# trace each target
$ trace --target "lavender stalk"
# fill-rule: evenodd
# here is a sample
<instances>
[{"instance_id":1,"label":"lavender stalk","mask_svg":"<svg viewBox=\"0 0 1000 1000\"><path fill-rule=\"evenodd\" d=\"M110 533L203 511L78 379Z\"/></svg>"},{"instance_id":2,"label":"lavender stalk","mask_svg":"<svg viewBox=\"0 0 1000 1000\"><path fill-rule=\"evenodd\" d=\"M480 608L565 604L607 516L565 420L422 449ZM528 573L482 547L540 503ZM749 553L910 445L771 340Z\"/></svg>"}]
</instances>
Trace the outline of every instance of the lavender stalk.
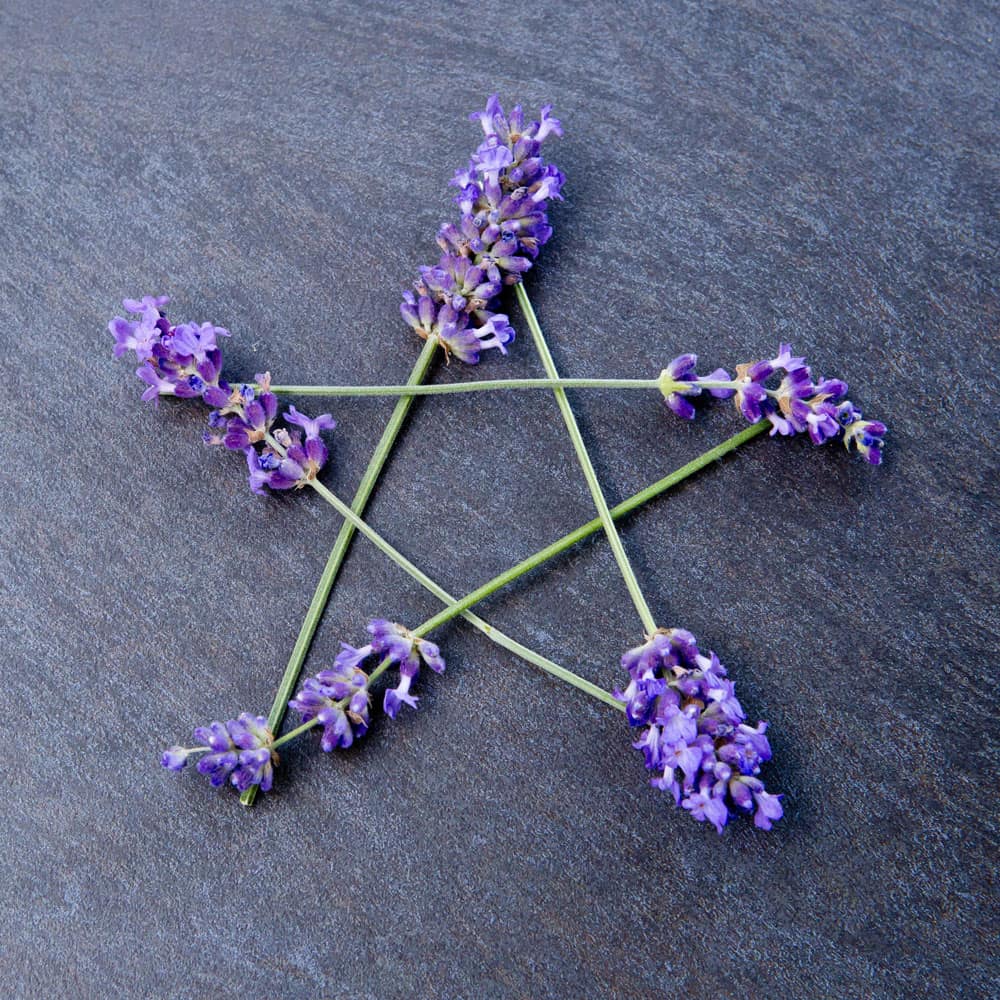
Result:
<instances>
[{"instance_id":1,"label":"lavender stalk","mask_svg":"<svg viewBox=\"0 0 1000 1000\"><path fill-rule=\"evenodd\" d=\"M277 732L284 718L286 707L298 681L312 641L354 536L355 528L349 521L343 521L311 600L274 698L267 720L267 727L272 732ZM351 504L351 508L358 516L362 515L393 449L413 402L413 396L403 395L397 402L368 464ZM416 387L427 376L438 345L435 337L429 337L425 343L413 367L406 387ZM246 806L252 805L258 788L253 785L241 794L241 803Z\"/></svg>"},{"instance_id":2,"label":"lavender stalk","mask_svg":"<svg viewBox=\"0 0 1000 1000\"><path fill-rule=\"evenodd\" d=\"M607 537L629 594L647 632L654 632L658 627L643 594L614 524L608 506L565 392L562 388L555 388L554 393ZM515 291L544 367L550 378L558 379L558 373L541 328L523 284L517 284Z\"/></svg>"}]
</instances>

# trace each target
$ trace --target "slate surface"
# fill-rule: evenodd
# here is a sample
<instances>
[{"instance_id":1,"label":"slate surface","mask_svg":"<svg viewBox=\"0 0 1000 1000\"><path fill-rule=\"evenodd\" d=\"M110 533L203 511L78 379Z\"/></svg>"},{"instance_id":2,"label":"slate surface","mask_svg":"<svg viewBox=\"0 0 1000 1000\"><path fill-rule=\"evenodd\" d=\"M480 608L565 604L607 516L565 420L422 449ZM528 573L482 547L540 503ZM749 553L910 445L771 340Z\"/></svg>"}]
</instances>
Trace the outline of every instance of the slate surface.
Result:
<instances>
[{"instance_id":1,"label":"slate surface","mask_svg":"<svg viewBox=\"0 0 1000 1000\"><path fill-rule=\"evenodd\" d=\"M13 3L0 11L1 411L5 433L2 555L5 742L0 921L4 991L15 996L550 997L987 997L996 987L996 514L997 18L993 4L503 4L490 12L467 5ZM465 116L493 90L532 107L552 101L568 132L551 152L570 180L530 291L565 374L648 376L685 348L716 366L768 354L786 337L892 429L882 470L800 441L759 441L627 521L623 539L661 621L690 628L725 659L753 716L770 719L775 755L767 781L786 794L787 819L769 836L737 822L721 839L654 793L617 714L534 672L462 625L441 633L449 672L422 682L422 708L333 759L307 743L286 752L277 790L249 812L193 775L169 776L156 766L158 751L204 720L267 706L338 523L317 496L255 499L236 460L200 447L201 415L180 404L147 409L127 363L112 361L106 324L122 295L168 292L176 319L210 319L234 330L226 361L236 377L268 367L288 381L403 381L418 349L397 315L398 296L452 211L445 183L477 140ZM462 593L593 515L552 399L521 394L420 402L370 510L370 520L445 586ZM606 545L594 540L486 604L483 613L516 636L610 688L640 630ZM572 399L609 497L616 502L737 429L736 415L720 404L689 426L670 418L652 396L576 392ZM355 544L309 661L314 670L374 614L417 623L436 605L364 542ZM340 402L329 486L349 497L390 409L386 401ZM440 380L539 374L529 338L520 338L508 359L438 372Z\"/></svg>"}]
</instances>

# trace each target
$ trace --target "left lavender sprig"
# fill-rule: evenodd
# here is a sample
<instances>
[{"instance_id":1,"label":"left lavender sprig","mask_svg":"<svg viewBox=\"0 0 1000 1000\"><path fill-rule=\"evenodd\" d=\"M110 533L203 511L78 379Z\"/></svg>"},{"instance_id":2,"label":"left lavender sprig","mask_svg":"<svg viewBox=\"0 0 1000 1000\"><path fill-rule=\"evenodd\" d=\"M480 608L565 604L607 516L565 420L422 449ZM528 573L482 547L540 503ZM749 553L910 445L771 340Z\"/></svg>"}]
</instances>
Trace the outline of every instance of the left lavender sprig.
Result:
<instances>
[{"instance_id":1,"label":"left lavender sprig","mask_svg":"<svg viewBox=\"0 0 1000 1000\"><path fill-rule=\"evenodd\" d=\"M334 429L336 423L328 413L313 419L290 406L280 415L277 396L269 391L270 374L255 374L255 386L245 383L232 385L222 378L222 355L218 338L231 336L228 330L210 323L171 324L163 310L170 300L164 296L146 296L141 299L123 299L123 307L140 318L115 317L108 326L115 339L114 357L133 351L140 365L135 374L148 386L141 397L157 404L161 395L201 400L211 408L208 430L202 435L205 443L244 453L247 462L250 488L262 496L268 488L274 490L300 489L315 479L329 457L320 432ZM279 417L297 429L275 427Z\"/></svg>"}]
</instances>

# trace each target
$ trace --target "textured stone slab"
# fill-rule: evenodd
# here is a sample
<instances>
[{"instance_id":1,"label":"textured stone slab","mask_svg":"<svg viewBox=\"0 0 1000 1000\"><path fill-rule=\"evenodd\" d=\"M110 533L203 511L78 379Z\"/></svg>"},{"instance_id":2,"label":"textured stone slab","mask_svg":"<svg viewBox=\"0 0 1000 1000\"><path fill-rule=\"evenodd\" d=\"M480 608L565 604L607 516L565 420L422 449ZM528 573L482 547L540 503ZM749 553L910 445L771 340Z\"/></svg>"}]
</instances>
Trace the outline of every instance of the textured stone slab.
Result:
<instances>
[{"instance_id":1,"label":"textured stone slab","mask_svg":"<svg viewBox=\"0 0 1000 1000\"><path fill-rule=\"evenodd\" d=\"M356 5L12 3L0 11L0 369L3 373L2 712L10 727L4 759L0 933L5 986L16 996L644 997L649 996L987 997L995 986L996 515L997 17L989 4L652 4ZM769 836L737 823L720 839L653 792L617 715L534 673L462 625L441 633L450 670L422 683L422 708L333 759L304 744L287 751L278 788L249 813L194 778L162 774L157 751L209 718L267 705L338 524L317 497L253 498L237 461L199 447L200 417L182 406L143 407L127 365L112 361L105 325L123 293L168 292L177 318L210 319L234 330L227 363L237 376L269 367L282 381L402 381L418 349L397 317L398 296L451 211L445 183L476 140L464 117L494 88L533 107L551 100L568 129L555 157L570 181L530 292L566 375L652 375L684 348L728 366L789 339L892 429L881 471L803 442L760 441L626 521L623 536L658 616L693 631L725 659L752 714L772 721L771 784L786 793L787 819ZM371 521L448 588L463 592L593 515L552 399L527 394L421 401L370 511ZM609 687L640 629L607 547L596 539L489 602L483 612L517 637ZM577 393L571 396L611 501L619 500L737 429L725 406L681 426L651 396ZM316 669L373 614L419 622L435 604L364 543L355 544L309 661ZM349 496L391 407L384 401L340 401L330 486ZM489 359L472 377L539 374L528 337L504 360Z\"/></svg>"}]
</instances>

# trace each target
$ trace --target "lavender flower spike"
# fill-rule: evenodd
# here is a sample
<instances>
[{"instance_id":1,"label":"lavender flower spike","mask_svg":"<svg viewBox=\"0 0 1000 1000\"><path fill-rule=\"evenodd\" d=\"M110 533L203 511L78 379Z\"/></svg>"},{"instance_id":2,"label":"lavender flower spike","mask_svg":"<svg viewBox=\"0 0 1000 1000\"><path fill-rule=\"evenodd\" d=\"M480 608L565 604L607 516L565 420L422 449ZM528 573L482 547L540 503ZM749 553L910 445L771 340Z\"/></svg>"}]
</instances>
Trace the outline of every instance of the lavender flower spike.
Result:
<instances>
[{"instance_id":1,"label":"lavender flower spike","mask_svg":"<svg viewBox=\"0 0 1000 1000\"><path fill-rule=\"evenodd\" d=\"M274 766L278 761L278 754L271 749L275 739L267 728L266 719L243 712L238 718L224 722L215 721L206 726L195 728L193 737L198 745L190 748L172 747L163 752L161 765L172 771L182 771L191 755L202 754L197 764L197 770L207 777L214 787L220 787L228 782L241 791L257 784L263 792L272 788Z\"/></svg>"},{"instance_id":2,"label":"lavender flower spike","mask_svg":"<svg viewBox=\"0 0 1000 1000\"><path fill-rule=\"evenodd\" d=\"M344 642L332 669L324 670L305 681L288 706L300 714L304 723L316 719L323 728L321 744L324 751L349 747L357 737L363 736L370 723L369 709L370 701L369 678L359 665L371 657L383 658L400 668L400 680L396 687L384 693L384 710L390 718L395 718L402 703L416 709L418 700L409 690L419 673L421 663L440 673L446 665L436 644L415 635L404 627L384 619L374 619L367 625L372 642L357 648Z\"/></svg>"},{"instance_id":3,"label":"lavender flower spike","mask_svg":"<svg viewBox=\"0 0 1000 1000\"><path fill-rule=\"evenodd\" d=\"M679 416L692 420L696 412L690 398L705 392L720 398L733 397L737 409L751 424L767 419L771 425L771 436L807 433L815 445L840 437L848 451L853 447L871 464L880 465L885 424L864 420L860 410L845 398L849 387L840 379L814 379L804 358L793 356L790 344L781 344L776 357L736 366L734 378L723 368L701 377L695 374L696 356L688 353L675 358L660 375L659 386L668 407Z\"/></svg>"},{"instance_id":4,"label":"lavender flower spike","mask_svg":"<svg viewBox=\"0 0 1000 1000\"><path fill-rule=\"evenodd\" d=\"M483 111L470 115L484 130L484 138L466 166L457 172L451 183L460 190L455 199L462 215L459 224L448 223L439 230L438 243L444 253L436 265L422 267L413 291L404 291L400 314L422 339L437 336L448 358L454 356L469 364L476 364L483 349L498 349L502 354L515 335L506 315L491 311L491 305L505 284L517 283L553 233L546 214L547 202L560 198L564 177L556 167L544 163L539 152L547 136L563 134L559 121L551 116L551 106L542 107L540 120L526 123L520 105L506 115L497 95L492 95Z\"/></svg>"},{"instance_id":5,"label":"lavender flower spike","mask_svg":"<svg viewBox=\"0 0 1000 1000\"><path fill-rule=\"evenodd\" d=\"M246 454L250 488L264 496L268 490L300 489L315 479L329 457L320 433L337 425L328 413L312 419L290 406L283 419L298 430L278 428L279 411L277 395L271 393L269 373L255 375L256 386L245 384L233 386L222 379L222 357L217 338L230 335L228 331L209 323L172 325L163 310L168 298L147 296L140 300L124 299L125 310L141 315L138 321L116 316L108 326L115 339L114 354L118 358L131 349L142 364L135 374L148 386L141 397L158 403L159 397L199 398L212 409L203 442Z\"/></svg>"},{"instance_id":6,"label":"lavender flower spike","mask_svg":"<svg viewBox=\"0 0 1000 1000\"><path fill-rule=\"evenodd\" d=\"M332 669L320 671L316 676L307 679L298 693L289 703L289 707L297 711L305 722L317 719L322 727L321 747L326 752L350 746L355 739L364 735L369 725L369 694L367 674L355 666L337 666Z\"/></svg>"},{"instance_id":7,"label":"lavender flower spike","mask_svg":"<svg viewBox=\"0 0 1000 1000\"><path fill-rule=\"evenodd\" d=\"M385 692L382 707L388 716L394 719L403 703L415 709L419 699L410 693L413 682L418 676L421 663L439 673L445 669L445 662L437 645L416 635L403 626L384 619L374 619L366 626L372 638L370 643L358 649L344 643L336 661L336 667L343 671L356 669L361 662L370 656L377 656L399 666L400 679L396 687Z\"/></svg>"},{"instance_id":8,"label":"lavender flower spike","mask_svg":"<svg viewBox=\"0 0 1000 1000\"><path fill-rule=\"evenodd\" d=\"M642 735L632 744L644 754L646 767L658 774L651 781L652 786L671 793L676 804L688 810L698 822L709 821L720 834L734 813L753 814L756 827L767 830L782 816L781 796L768 793L759 777L760 765L771 758L771 749L765 735L766 722L751 728L726 671L714 653L702 654L692 634L680 629L659 629L645 644L625 653L621 662L631 677L626 690L615 694L625 703L627 719L632 727L642 727Z\"/></svg>"}]
</instances>

